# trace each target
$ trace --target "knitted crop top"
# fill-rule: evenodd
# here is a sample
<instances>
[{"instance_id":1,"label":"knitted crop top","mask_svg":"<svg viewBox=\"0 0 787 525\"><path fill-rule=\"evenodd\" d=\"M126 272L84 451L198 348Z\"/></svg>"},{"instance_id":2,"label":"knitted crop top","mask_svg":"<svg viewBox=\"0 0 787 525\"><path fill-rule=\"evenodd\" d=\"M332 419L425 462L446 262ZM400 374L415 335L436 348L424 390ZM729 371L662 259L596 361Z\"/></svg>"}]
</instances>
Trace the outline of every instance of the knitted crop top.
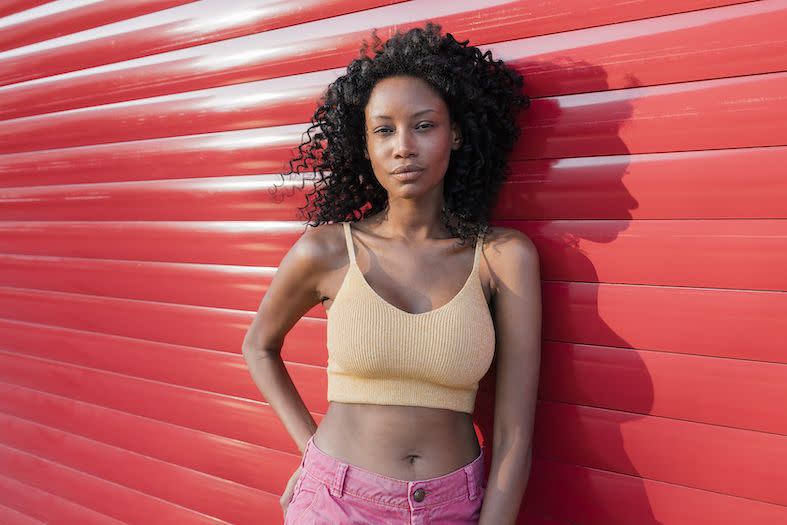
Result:
<instances>
[{"instance_id":1,"label":"knitted crop top","mask_svg":"<svg viewBox=\"0 0 787 525\"><path fill-rule=\"evenodd\" d=\"M495 347L495 332L492 317L485 299L479 273L479 262L483 240L481 236L476 243L472 270L461 290L446 304L424 313L409 313L394 306L379 296L368 283L356 263L350 223L343 223L350 265L327 315L328 381L327 399L341 402L433 407L473 413L479 381L490 367Z\"/></svg>"}]
</instances>

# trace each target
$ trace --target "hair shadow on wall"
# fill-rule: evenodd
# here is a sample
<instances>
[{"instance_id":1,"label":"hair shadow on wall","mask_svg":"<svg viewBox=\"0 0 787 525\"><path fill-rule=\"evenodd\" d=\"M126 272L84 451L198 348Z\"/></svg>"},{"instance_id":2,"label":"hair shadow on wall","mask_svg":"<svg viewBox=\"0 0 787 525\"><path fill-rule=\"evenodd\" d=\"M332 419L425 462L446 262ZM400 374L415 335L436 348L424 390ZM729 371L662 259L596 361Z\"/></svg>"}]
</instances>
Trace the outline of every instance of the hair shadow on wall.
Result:
<instances>
[{"instance_id":1,"label":"hair shadow on wall","mask_svg":"<svg viewBox=\"0 0 787 525\"><path fill-rule=\"evenodd\" d=\"M638 203L623 183L630 153L620 135L621 126L632 116L632 105L623 97L611 96L604 67L568 58L557 61L509 61L525 78L525 92L533 97L532 107L521 116L522 134L511 161L513 170L493 214L492 224L520 229L537 244L541 260L543 315L541 370L533 445L533 464L518 523L530 523L529 517L553 518L557 523L591 525L636 525L659 524L652 509L645 484L624 443L624 429L635 424L653 409L653 380L639 355L601 312L598 293L606 286L599 283L597 264L582 248L594 243L614 243L627 228ZM491 465L496 358L480 385L474 417L488 454L487 476ZM631 85L638 85L636 78L628 77Z\"/></svg>"}]
</instances>

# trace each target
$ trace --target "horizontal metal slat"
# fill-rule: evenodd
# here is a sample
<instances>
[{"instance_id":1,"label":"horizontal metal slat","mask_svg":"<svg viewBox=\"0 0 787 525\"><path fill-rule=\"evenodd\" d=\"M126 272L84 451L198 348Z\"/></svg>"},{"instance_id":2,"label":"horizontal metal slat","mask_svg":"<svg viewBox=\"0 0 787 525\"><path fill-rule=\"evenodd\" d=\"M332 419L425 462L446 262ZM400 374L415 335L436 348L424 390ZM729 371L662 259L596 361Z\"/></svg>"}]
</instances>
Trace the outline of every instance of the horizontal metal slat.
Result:
<instances>
[{"instance_id":1,"label":"horizontal metal slat","mask_svg":"<svg viewBox=\"0 0 787 525\"><path fill-rule=\"evenodd\" d=\"M71 330L50 326L0 320L3 331L0 341L2 350L75 364L196 389L256 400L261 398L248 372L246 364L241 355L165 343L120 337L99 333ZM321 369L313 374L324 373L325 364ZM299 375L311 375L304 372ZM29 332L25 339L25 331ZM283 357L287 357L285 350Z\"/></svg>"},{"instance_id":2,"label":"horizontal metal slat","mask_svg":"<svg viewBox=\"0 0 787 525\"><path fill-rule=\"evenodd\" d=\"M787 220L654 220L620 221L616 220L558 221L535 221L499 221L499 225L519 229L532 238L538 248L542 263L542 278L556 280L675 286L730 288L760 290L787 290L787 273L779 271L787 265Z\"/></svg>"},{"instance_id":3,"label":"horizontal metal slat","mask_svg":"<svg viewBox=\"0 0 787 525\"><path fill-rule=\"evenodd\" d=\"M787 380L784 364L759 362L740 359L724 359L698 355L686 355L694 348L684 344L678 349L685 353L663 352L547 341L543 345L541 395L544 399L787 435L787 420L780 404ZM3 335L0 345L7 351L160 382L252 400L262 399L241 358L227 354L159 343L8 321L0 321ZM323 331L304 338L303 351L306 362L315 362L307 367L292 361L294 352L288 341L282 354L295 383L314 409L325 411L325 356ZM664 329L678 332L679 328L658 324ZM700 397L693 394L699 387L706 395ZM621 395L617 388L626 388L626 395Z\"/></svg>"},{"instance_id":4,"label":"horizontal metal slat","mask_svg":"<svg viewBox=\"0 0 787 525\"><path fill-rule=\"evenodd\" d=\"M545 281L542 285L544 304L544 336L546 340L784 363L784 356L778 342L787 337L783 320L787 314L787 297L779 292L585 283ZM190 296L181 290L192 289L199 293L202 272L183 267L181 289L175 292L167 273L158 273L155 265L139 267L136 272L129 270L124 285L115 284L110 273L98 269L91 296L79 290L80 276L71 271L67 260L52 276L73 281L78 286L69 293L17 288L0 288L0 316L10 319L220 351L238 354L247 327L270 280L247 278L216 266L213 287L206 286L201 300L209 305L214 302L230 309L177 304ZM322 306L314 306L315 317L302 318L289 333L283 351L284 359L319 366L325 365L326 355L314 348L325 348L325 314ZM145 287L132 291L133 283L145 280L152 290L161 280L163 290L150 294ZM229 288L239 290L228 295Z\"/></svg>"},{"instance_id":5,"label":"horizontal metal slat","mask_svg":"<svg viewBox=\"0 0 787 525\"><path fill-rule=\"evenodd\" d=\"M545 219L787 219L787 191L780 172L772 167L787 163L787 147L770 147L545 160L512 162L510 178L503 185L492 215L492 220ZM297 208L305 204L305 194L313 189L311 181L275 175L251 175L236 177L209 177L188 179L5 188L0 194L0 220L12 221L61 220L125 220L148 221L186 220L207 221L280 221L298 219Z\"/></svg>"},{"instance_id":6,"label":"horizontal metal slat","mask_svg":"<svg viewBox=\"0 0 787 525\"><path fill-rule=\"evenodd\" d=\"M70 294L24 290L15 288L0 288L0 317L4 318L94 332L227 352L239 357L245 332L253 316L251 312L116 299ZM288 335L286 354L297 359L314 352L315 339L323 338L325 319L303 318ZM294 350L289 349L290 341L294 341ZM313 362L316 356L312 355L306 362ZM134 319L135 323L129 323L129 319Z\"/></svg>"},{"instance_id":7,"label":"horizontal metal slat","mask_svg":"<svg viewBox=\"0 0 787 525\"><path fill-rule=\"evenodd\" d=\"M512 219L780 219L787 218L787 188L780 173L772 167L787 163L787 147L768 147L763 148L719 149L701 151L605 156L527 161L511 163L512 174L503 186L492 216L493 220ZM37 194L47 196L44 189L33 189L32 198L40 209L47 202L36 199ZM27 193L20 193L22 199L27 198ZM132 204L126 201L121 203L128 207ZM145 213L138 209L137 217ZM76 193L78 186L71 186ZM265 200L259 195L257 201Z\"/></svg>"},{"instance_id":8,"label":"horizontal metal slat","mask_svg":"<svg viewBox=\"0 0 787 525\"><path fill-rule=\"evenodd\" d=\"M599 468L636 469L633 473L647 476L643 470L660 472L660 480L688 484L688 478L705 475L691 472L692 461L679 462L687 468L675 467L679 473L671 474L672 463L655 461L653 455L645 452L653 452L652 436L659 435L665 446L674 445L684 450L674 450L675 454L687 454L697 462L702 462L702 454L710 454L708 461L720 462L714 472L726 467L727 471L746 471L734 465L739 459L732 457L718 459L710 446L714 441L693 435L691 428L707 437L717 436L718 447L732 439L742 446L729 445L738 450L759 450L765 458L769 446L783 446L784 436L769 436L765 434L649 417L637 414L616 412L589 407L578 407L542 402L536 427L538 448L537 453ZM783 475L784 470L771 463L756 463L753 458L748 458L748 467L759 476L760 483L750 483L744 488L728 477L696 480L707 489L720 490L719 483L726 483L745 491L750 497L754 491L761 496L773 493L781 485L770 483L773 477ZM590 444L604 441L608 447L577 447L577 441ZM615 445L619 430L626 439L626 449ZM555 435L557 427L572 430L561 437ZM167 396L168 402L177 402L177 396ZM156 392L147 389L148 395L156 396ZM690 449L700 445L705 451ZM750 440L763 441L755 446ZM573 456L564 459L560 454ZM31 362L31 368L36 368L35 362ZM543 443L551 443L545 449ZM45 388L53 386L49 382ZM595 463L603 463L602 467Z\"/></svg>"},{"instance_id":9,"label":"horizontal metal slat","mask_svg":"<svg viewBox=\"0 0 787 525\"><path fill-rule=\"evenodd\" d=\"M420 26L427 20L437 21L460 40L470 39L476 46L538 35L737 3L729 0L662 1L657 3L641 0L623 3L609 1L588 11L583 0L553 0L535 5L541 10L534 13L534 4L525 0L506 2L502 0L455 0L449 3L415 0L229 40L169 52L2 87L0 91L0 119L6 119L244 82L345 66L358 55L359 42L374 28L379 28L381 37L392 34L394 30ZM584 12L585 16L577 17L575 12Z\"/></svg>"},{"instance_id":10,"label":"horizontal metal slat","mask_svg":"<svg viewBox=\"0 0 787 525\"><path fill-rule=\"evenodd\" d=\"M87 5L75 4L55 11L47 10L14 22L0 20L0 51L16 48L38 42L90 29L96 27L168 8L193 1L194 0L113 0L109 2L92 2ZM31 66L30 62L15 65L17 75L21 73ZM0 79L9 75L14 76L10 73L0 74ZM28 69L27 76L31 73Z\"/></svg>"},{"instance_id":11,"label":"horizontal metal slat","mask_svg":"<svg viewBox=\"0 0 787 525\"><path fill-rule=\"evenodd\" d=\"M114 0L93 6L87 6L77 12L49 17L53 20L37 20L27 25L38 29L34 34L37 39L67 35L35 45L0 54L0 85L7 85L146 56L301 24L396 3L404 0L302 0L298 1L232 0L230 11L224 0L182 0L158 1L157 5L145 6L138 0ZM0 39L0 49L7 49L6 40L29 34L30 28L23 26L4 39ZM74 26L89 25L102 27L73 34ZM154 10L160 11L146 16L141 15ZM58 32L54 32L50 24L58 26Z\"/></svg>"},{"instance_id":12,"label":"horizontal metal slat","mask_svg":"<svg viewBox=\"0 0 787 525\"><path fill-rule=\"evenodd\" d=\"M590 283L544 282L542 286L545 312L544 335L546 340L774 362L784 362L779 343L785 336L784 320L787 299L781 292L767 292L625 285L601 285ZM75 294L5 288L0 290L0 316L9 319L173 344L239 354L245 331L258 301L249 294L249 311L238 311ZM286 360L321 366L326 362L324 351L314 349L325 347L325 316L301 319L289 333L282 353ZM135 319L137 323L129 324L127 319ZM164 326L160 319L168 319Z\"/></svg>"},{"instance_id":13,"label":"horizontal metal slat","mask_svg":"<svg viewBox=\"0 0 787 525\"><path fill-rule=\"evenodd\" d=\"M784 146L787 142L787 109L780 103L781 93L787 89L787 72L726 79L711 80L535 100L521 122L523 135L510 160L574 158L578 156L627 155L676 151ZM0 156L0 186L26 186L58 183L120 181L229 175L254 175L287 171L287 164L304 134L307 126L298 124L248 130L242 130L10 154ZM622 179L626 168L626 158L620 158L606 177ZM630 196L617 201L619 215L636 206L636 202ZM670 111L670 107L683 107L681 111Z\"/></svg>"},{"instance_id":14,"label":"horizontal metal slat","mask_svg":"<svg viewBox=\"0 0 787 525\"><path fill-rule=\"evenodd\" d=\"M184 427L291 453L297 453L298 449L270 407L257 401L192 389L54 361L0 351L0 381L130 413ZM324 383L320 395L309 395L310 383L303 398L310 407L324 405L323 414L327 408ZM316 416L318 423L322 417Z\"/></svg>"},{"instance_id":15,"label":"horizontal metal slat","mask_svg":"<svg viewBox=\"0 0 787 525\"><path fill-rule=\"evenodd\" d=\"M125 523L150 523L151 516L156 518L155 523L188 523L198 525L230 525L228 523L118 485L12 447L0 443L0 469L6 476L114 518Z\"/></svg>"},{"instance_id":16,"label":"horizontal metal slat","mask_svg":"<svg viewBox=\"0 0 787 525\"><path fill-rule=\"evenodd\" d=\"M0 502L5 503L7 507L0 506L0 523L7 525L34 525L57 522L64 523L77 523L81 525L122 525L122 522L30 485L24 484L0 474ZM18 511L16 515L6 511L9 507Z\"/></svg>"},{"instance_id":17,"label":"horizontal metal slat","mask_svg":"<svg viewBox=\"0 0 787 525\"><path fill-rule=\"evenodd\" d=\"M36 6L50 2L52 0L5 0L0 7L0 17L5 17L24 10L31 9Z\"/></svg>"},{"instance_id":18,"label":"horizontal metal slat","mask_svg":"<svg viewBox=\"0 0 787 525\"><path fill-rule=\"evenodd\" d=\"M563 462L669 483L780 505L787 503L787 493L782 489L787 483L787 436L782 436L683 421L556 403L543 402L539 404L533 453ZM619 395L628 395L629 391L621 387Z\"/></svg>"},{"instance_id":19,"label":"horizontal metal slat","mask_svg":"<svg viewBox=\"0 0 787 525\"><path fill-rule=\"evenodd\" d=\"M187 306L198 306L244 310L256 310L276 271L273 267L235 266L148 262L143 264L135 261L11 255L0 255L0 286L55 292L61 292L165 303ZM305 317L325 317L325 310L318 304Z\"/></svg>"},{"instance_id":20,"label":"horizontal metal slat","mask_svg":"<svg viewBox=\"0 0 787 525\"><path fill-rule=\"evenodd\" d=\"M246 130L143 141L125 142L105 145L4 155L0 155L0 187L29 186L83 182L98 182L208 177L242 175L286 172L287 162L305 130L301 124L271 128Z\"/></svg>"},{"instance_id":21,"label":"horizontal metal slat","mask_svg":"<svg viewBox=\"0 0 787 525\"><path fill-rule=\"evenodd\" d=\"M522 73L525 78L526 92L533 98L686 82L782 71L787 67L785 53L787 44L781 36L781 29L787 21L787 10L782 0L764 0L710 8L661 16L494 44L487 46L494 54Z\"/></svg>"},{"instance_id":22,"label":"horizontal metal slat","mask_svg":"<svg viewBox=\"0 0 787 525\"><path fill-rule=\"evenodd\" d=\"M756 523L760 525L782 525L787 519L787 507L666 483L660 482L544 459L535 459L523 506L537 512L572 523L587 525L618 523L664 523L672 525L691 525L717 523Z\"/></svg>"},{"instance_id":23,"label":"horizontal metal slat","mask_svg":"<svg viewBox=\"0 0 787 525\"><path fill-rule=\"evenodd\" d=\"M525 75L528 95L536 98L584 92L608 91L635 87L766 73L787 69L787 46L782 53L773 46L787 45L777 34L780 17L787 24L787 9L779 2L755 2L715 9L667 16L482 46ZM0 122L0 152L8 153L239 129L293 124L307 121L323 89L345 70L340 68L317 72L162 96ZM569 63L559 57L571 54L573 62ZM626 49L626 60L620 59L621 47ZM763 28L758 31L747 31L752 25ZM571 82L562 81L565 76L571 76ZM672 52L665 55L664 48L670 48ZM610 125L607 119L599 125Z\"/></svg>"},{"instance_id":24,"label":"horizontal metal slat","mask_svg":"<svg viewBox=\"0 0 787 525\"><path fill-rule=\"evenodd\" d=\"M702 423L787 436L787 417L781 400L787 399L787 365L780 363L771 363L662 352L555 342L545 342L543 346L539 397L547 400Z\"/></svg>"},{"instance_id":25,"label":"horizontal metal slat","mask_svg":"<svg viewBox=\"0 0 787 525\"><path fill-rule=\"evenodd\" d=\"M514 159L555 159L582 156L615 155L787 145L787 108L780 102L787 87L787 72L738 77L574 95L534 100L531 108L519 117L522 135L512 155Z\"/></svg>"},{"instance_id":26,"label":"horizontal metal slat","mask_svg":"<svg viewBox=\"0 0 787 525\"><path fill-rule=\"evenodd\" d=\"M295 125L304 131L323 90L344 71L337 69L329 70L161 96L22 118L0 121L0 153L7 153L64 148L245 129Z\"/></svg>"},{"instance_id":27,"label":"horizontal metal slat","mask_svg":"<svg viewBox=\"0 0 787 525\"><path fill-rule=\"evenodd\" d=\"M161 460L229 480L272 494L281 494L292 472L297 468L300 458L299 454L290 454L144 417L15 385L0 383L0 411L18 417ZM188 447L173 447L171 443L188 443Z\"/></svg>"},{"instance_id":28,"label":"horizontal metal slat","mask_svg":"<svg viewBox=\"0 0 787 525\"><path fill-rule=\"evenodd\" d=\"M787 327L783 321L787 316L787 295L780 291L770 292L672 287L556 282L544 282L542 286L544 315L543 335L546 340L731 358L785 363L785 356L781 342L787 337Z\"/></svg>"},{"instance_id":29,"label":"horizontal metal slat","mask_svg":"<svg viewBox=\"0 0 787 525\"><path fill-rule=\"evenodd\" d=\"M787 290L787 274L778 270L787 266L787 220L573 220L535 221L497 221L495 225L518 229L528 235L538 247L542 263L542 279L553 280L764 290ZM0 223L0 252L12 254L234 265L275 266L304 230L304 225L292 222L217 222L76 222L6 222Z\"/></svg>"},{"instance_id":30,"label":"horizontal metal slat","mask_svg":"<svg viewBox=\"0 0 787 525\"><path fill-rule=\"evenodd\" d=\"M784 364L687 354L695 348L677 337L680 353L652 351L584 344L545 341L543 346L541 395L544 399L787 435L787 420L779 401L786 392L787 378ZM161 382L254 400L260 397L241 358L223 353L160 343L9 321L0 321L3 335L0 344L4 350ZM303 337L303 355L312 366L302 366L292 361L294 352L289 339L282 354L298 387L316 407L325 407L325 351L320 341L324 339L324 330ZM657 323L664 330L680 333L680 327ZM625 385L627 394L623 396L609 385ZM699 389L707 394L699 397L692 393ZM694 328L702 334L704 327ZM682 337L690 341L690 333ZM684 324L693 325L690 318Z\"/></svg>"},{"instance_id":31,"label":"horizontal metal slat","mask_svg":"<svg viewBox=\"0 0 787 525\"><path fill-rule=\"evenodd\" d=\"M785 300L784 294L769 294L771 303L763 303L756 293L640 287L607 286L610 304L620 305L618 311L604 310L604 321L598 319L598 312L582 305L582 291L590 285L545 283L548 326L545 333L542 395L549 399L777 433L787 434L787 422L774 393L784 389L783 355L773 341L780 341ZM186 347L3 320L0 345L7 350L168 383L255 400L260 398L240 357ZM297 385L315 407L325 407L325 349L316 352L325 336L324 324L316 325L306 334L301 320L288 338L282 353ZM80 308L79 303L63 304L63 314L78 318L93 312ZM607 390L610 384L628 384L630 394L622 397ZM552 294L569 295L567 306L556 311ZM761 314L773 317L769 332L757 324ZM124 312L123 318L142 316L149 310L142 304L138 312ZM700 399L690 394L699 384L709 395ZM208 319L192 327L214 324ZM576 338L580 343L554 342ZM633 347L647 349L641 353L627 349ZM166 326L178 324L171 318L167 318ZM780 364L753 361L749 359L770 360ZM184 326L180 331L188 333L192 326ZM112 310L111 302L100 310ZM293 343L290 336L297 335L300 340ZM152 311L151 317L165 318ZM312 364L303 367L293 361ZM649 318L649 324L636 321ZM740 404L740 410L729 410Z\"/></svg>"},{"instance_id":32,"label":"horizontal metal slat","mask_svg":"<svg viewBox=\"0 0 787 525\"><path fill-rule=\"evenodd\" d=\"M20 418L0 413L0 443L92 475L140 492L162 499L230 523L254 523L261 516L270 516L278 501L278 497L223 479L162 461ZM226 501L232 501L233 505L227 505Z\"/></svg>"},{"instance_id":33,"label":"horizontal metal slat","mask_svg":"<svg viewBox=\"0 0 787 525\"><path fill-rule=\"evenodd\" d=\"M273 221L294 220L297 216L296 208L305 205L305 193L314 188L311 182L294 177L291 181L278 175L202 178L158 181L85 184L7 188L0 190L0 220L140 220L261 220Z\"/></svg>"},{"instance_id":34,"label":"horizontal metal slat","mask_svg":"<svg viewBox=\"0 0 787 525\"><path fill-rule=\"evenodd\" d=\"M241 356L186 347L112 336L99 333L83 332L39 325L0 320L0 324L5 330L0 341L0 348L19 357L26 356L108 372L131 378L138 378L177 387L174 395L186 388L206 393L208 399L216 399L209 394L219 394L253 402L263 399L253 381ZM324 391L326 384L325 365L305 365L288 359L291 352L287 347L281 355L302 392L313 402L316 409L328 410ZM315 342L307 340L305 346L311 354L310 359L315 360L321 352L314 352ZM93 373L80 368L72 373ZM29 331L26 345L23 337L25 330ZM184 394L188 399L193 393L189 391Z\"/></svg>"},{"instance_id":35,"label":"horizontal metal slat","mask_svg":"<svg viewBox=\"0 0 787 525\"><path fill-rule=\"evenodd\" d=\"M42 525L44 522L39 521L23 513L12 508L0 505L0 522L1 522L7 525Z\"/></svg>"}]
</instances>

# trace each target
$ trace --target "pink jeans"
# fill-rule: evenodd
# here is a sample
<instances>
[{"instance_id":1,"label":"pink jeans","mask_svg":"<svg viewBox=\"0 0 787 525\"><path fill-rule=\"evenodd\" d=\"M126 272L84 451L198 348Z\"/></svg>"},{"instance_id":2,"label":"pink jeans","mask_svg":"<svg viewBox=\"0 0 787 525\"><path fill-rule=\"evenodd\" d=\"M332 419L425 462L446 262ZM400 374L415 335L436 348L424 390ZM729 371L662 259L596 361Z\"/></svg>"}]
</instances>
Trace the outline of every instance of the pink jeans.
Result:
<instances>
[{"instance_id":1,"label":"pink jeans","mask_svg":"<svg viewBox=\"0 0 787 525\"><path fill-rule=\"evenodd\" d=\"M413 525L477 524L485 492L483 484L485 459L483 450L473 462L447 474L431 479L411 481L392 478L348 464L318 449L311 437L307 443L301 462L302 471L294 487L293 495L284 517L284 525L297 525L404 524Z\"/></svg>"}]
</instances>

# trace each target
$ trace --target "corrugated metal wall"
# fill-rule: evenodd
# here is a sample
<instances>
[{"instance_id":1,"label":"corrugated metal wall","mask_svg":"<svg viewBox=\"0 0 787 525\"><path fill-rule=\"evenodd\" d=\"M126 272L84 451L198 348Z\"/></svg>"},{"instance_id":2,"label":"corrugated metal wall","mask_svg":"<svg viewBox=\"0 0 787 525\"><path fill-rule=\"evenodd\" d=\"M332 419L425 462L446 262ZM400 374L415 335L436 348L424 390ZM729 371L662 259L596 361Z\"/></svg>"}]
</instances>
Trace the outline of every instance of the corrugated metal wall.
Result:
<instances>
[{"instance_id":1,"label":"corrugated metal wall","mask_svg":"<svg viewBox=\"0 0 787 525\"><path fill-rule=\"evenodd\" d=\"M533 238L541 251L545 308L542 381L535 436L535 464L520 523L606 525L787 524L787 184L787 75L787 1L662 0L430 1L363 0L251 1L202 0L10 1L0 4L0 367L0 524L280 523L279 495L299 460L298 450L252 383L241 354L241 340L279 260L303 229L294 212L303 194L268 191L304 128L320 90L341 72L371 28L406 28L430 20L507 60L522 72L534 104L522 118L523 133L494 223L519 228ZM325 410L325 313L317 307L290 333L282 356L317 421ZM487 432L491 410L488 383L480 396L479 428Z\"/></svg>"}]
</instances>

